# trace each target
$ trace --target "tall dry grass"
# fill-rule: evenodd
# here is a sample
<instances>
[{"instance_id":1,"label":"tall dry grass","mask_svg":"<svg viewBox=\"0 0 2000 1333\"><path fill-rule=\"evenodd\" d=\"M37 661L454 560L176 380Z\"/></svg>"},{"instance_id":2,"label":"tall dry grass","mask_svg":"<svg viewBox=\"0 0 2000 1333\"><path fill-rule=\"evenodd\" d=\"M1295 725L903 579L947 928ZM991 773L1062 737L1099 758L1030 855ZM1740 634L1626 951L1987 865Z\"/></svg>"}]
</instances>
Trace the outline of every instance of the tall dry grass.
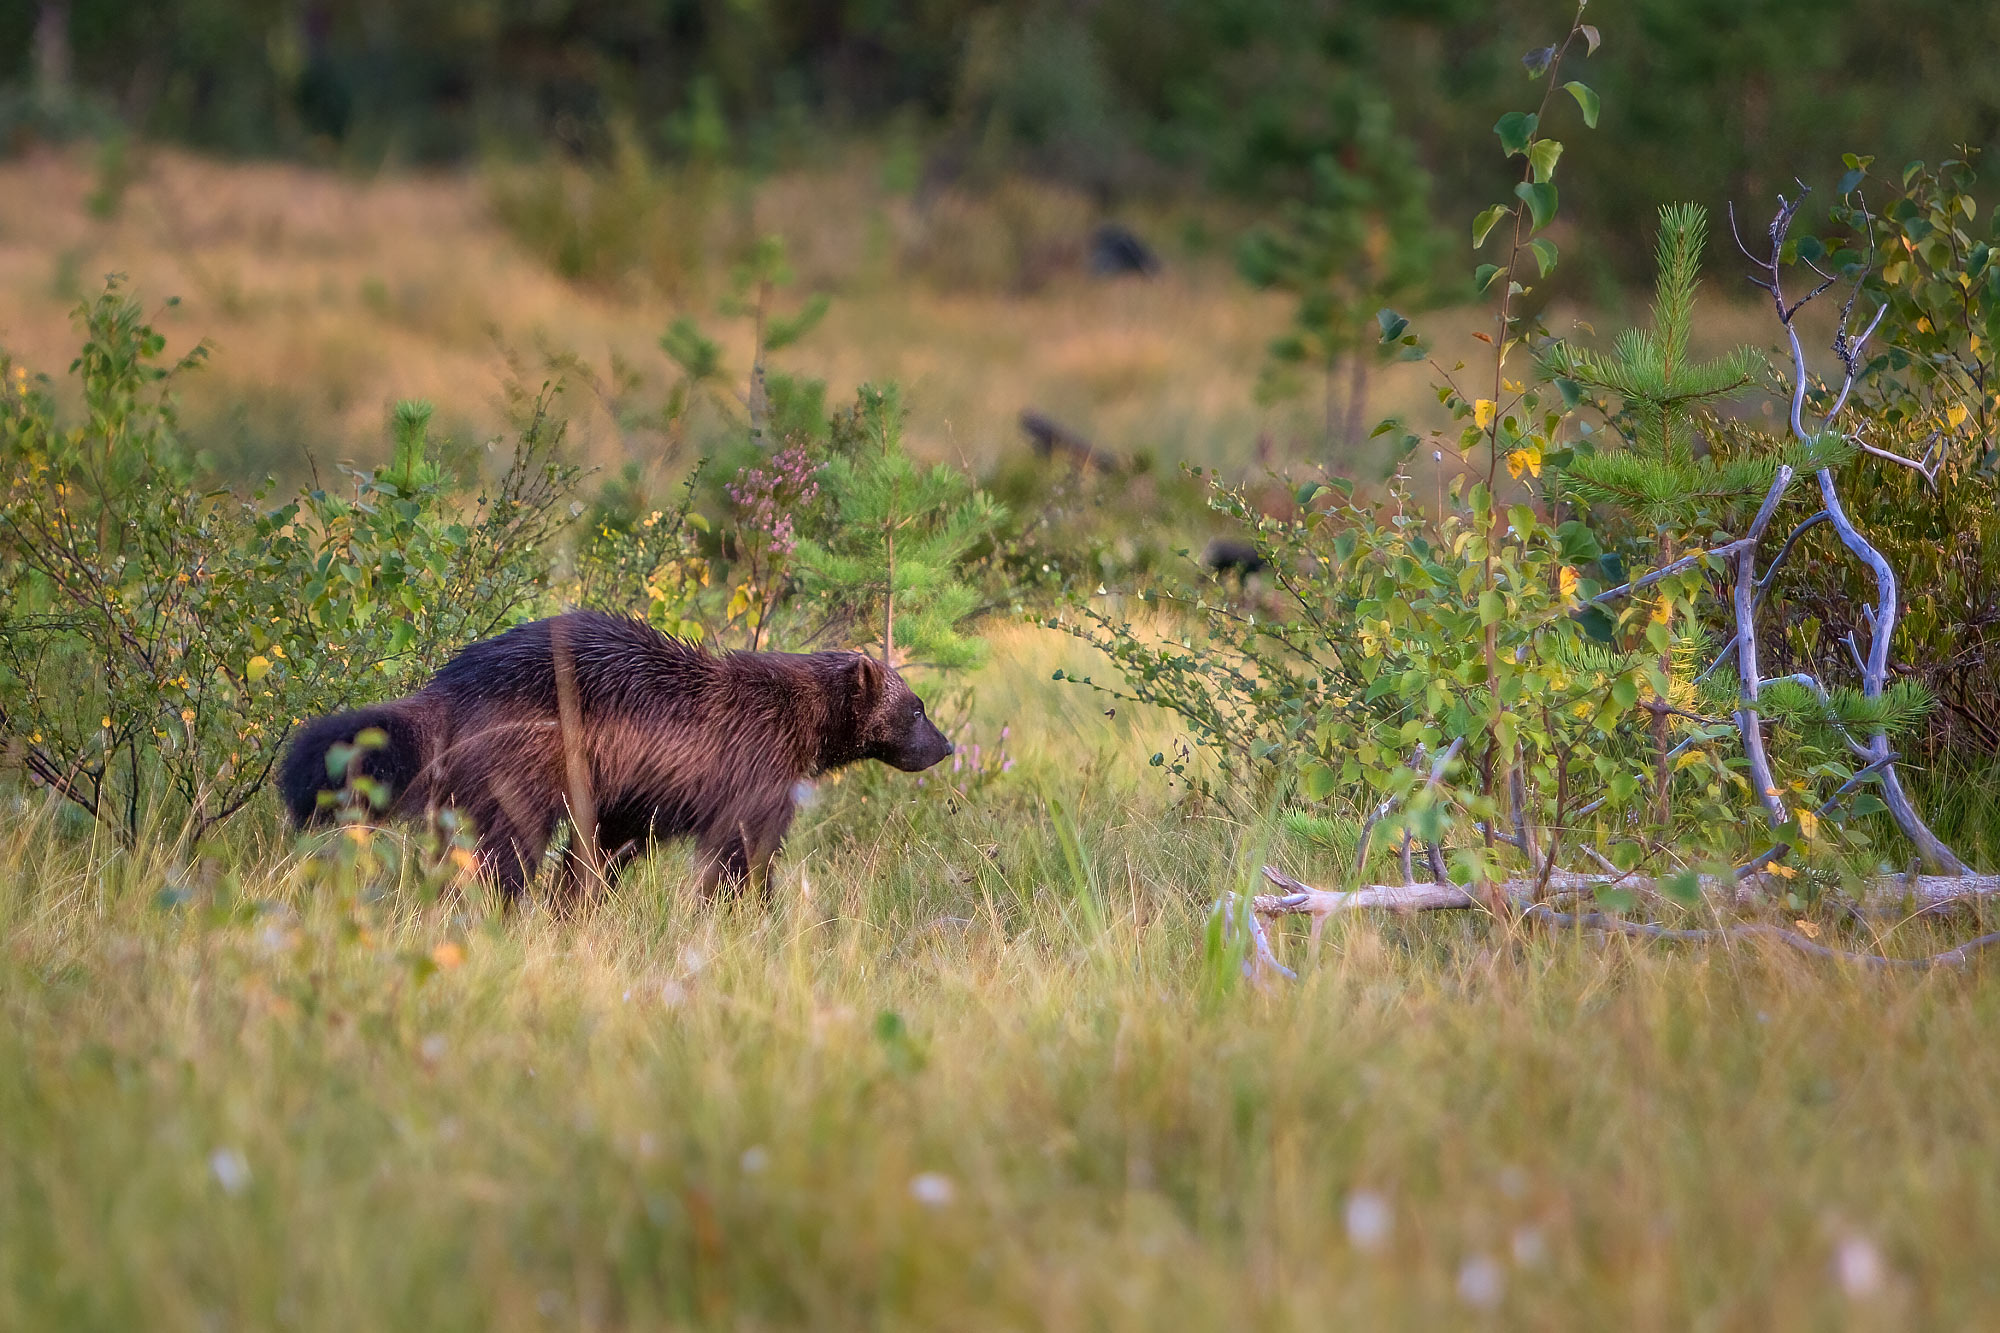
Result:
<instances>
[{"instance_id":1,"label":"tall dry grass","mask_svg":"<svg viewBox=\"0 0 2000 1333\"><path fill-rule=\"evenodd\" d=\"M0 845L0 1325L21 1328L1243 1327L1972 1328L1990 1323L2000 1222L2000 1121L1990 1110L2000 992L1989 971L1918 977L1852 972L1749 946L1695 950L1509 932L1472 916L1339 924L1315 959L1295 937L1280 941L1302 981L1262 994L1207 946L1206 907L1270 854L1322 871L1263 826L1169 804L1117 729L1149 722L1081 712L1042 724L1041 644L1020 644L981 680L980 728L1013 721L1019 764L958 801L944 783L862 772L827 788L793 840L772 907L692 905L679 855L656 857L611 900L575 919L496 914L478 895L433 899L394 873L356 877L253 817L194 864L57 835L43 807L17 804Z\"/></svg>"}]
</instances>

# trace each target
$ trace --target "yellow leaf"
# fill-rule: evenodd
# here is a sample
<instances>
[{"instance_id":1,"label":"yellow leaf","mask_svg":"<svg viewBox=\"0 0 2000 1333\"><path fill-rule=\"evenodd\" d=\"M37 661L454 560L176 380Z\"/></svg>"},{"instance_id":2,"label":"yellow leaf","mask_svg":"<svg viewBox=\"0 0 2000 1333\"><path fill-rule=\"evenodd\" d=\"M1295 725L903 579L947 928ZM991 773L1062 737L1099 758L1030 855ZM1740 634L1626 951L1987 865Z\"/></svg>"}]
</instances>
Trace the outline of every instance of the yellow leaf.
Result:
<instances>
[{"instance_id":1,"label":"yellow leaf","mask_svg":"<svg viewBox=\"0 0 2000 1333\"><path fill-rule=\"evenodd\" d=\"M1558 577L1558 584L1560 595L1564 598L1568 598L1574 595L1579 583L1579 574L1574 568L1566 565L1560 569Z\"/></svg>"},{"instance_id":2,"label":"yellow leaf","mask_svg":"<svg viewBox=\"0 0 2000 1333\"><path fill-rule=\"evenodd\" d=\"M1474 414L1475 426L1482 430L1487 429L1493 422L1497 406L1494 400L1478 399L1474 405Z\"/></svg>"},{"instance_id":3,"label":"yellow leaf","mask_svg":"<svg viewBox=\"0 0 2000 1333\"><path fill-rule=\"evenodd\" d=\"M1692 749L1681 754L1675 762L1675 772L1688 767L1705 762L1707 758L1706 752L1696 749Z\"/></svg>"},{"instance_id":4,"label":"yellow leaf","mask_svg":"<svg viewBox=\"0 0 2000 1333\"><path fill-rule=\"evenodd\" d=\"M1536 477L1540 476L1541 458L1538 450L1524 447L1511 451L1507 456L1507 463L1511 476L1518 479L1524 470L1529 472Z\"/></svg>"},{"instance_id":5,"label":"yellow leaf","mask_svg":"<svg viewBox=\"0 0 2000 1333\"><path fill-rule=\"evenodd\" d=\"M1949 408L1946 415L1949 428L1955 431L1964 423L1968 415L1967 408L1961 404Z\"/></svg>"},{"instance_id":6,"label":"yellow leaf","mask_svg":"<svg viewBox=\"0 0 2000 1333\"><path fill-rule=\"evenodd\" d=\"M1817 834L1818 817L1813 811L1802 809L1797 812L1797 819L1803 836L1809 840L1816 838Z\"/></svg>"},{"instance_id":7,"label":"yellow leaf","mask_svg":"<svg viewBox=\"0 0 2000 1333\"><path fill-rule=\"evenodd\" d=\"M1795 867L1782 863L1775 863L1768 867L1769 871L1781 878L1790 880L1795 877L1797 873Z\"/></svg>"},{"instance_id":8,"label":"yellow leaf","mask_svg":"<svg viewBox=\"0 0 2000 1333\"><path fill-rule=\"evenodd\" d=\"M445 971L453 970L462 964L465 956L463 948L455 942L446 941L437 945L431 952L431 958L438 968Z\"/></svg>"},{"instance_id":9,"label":"yellow leaf","mask_svg":"<svg viewBox=\"0 0 2000 1333\"><path fill-rule=\"evenodd\" d=\"M260 654L250 658L246 666L245 674L248 681L253 684L258 682L269 672L272 664L268 658Z\"/></svg>"},{"instance_id":10,"label":"yellow leaf","mask_svg":"<svg viewBox=\"0 0 2000 1333\"><path fill-rule=\"evenodd\" d=\"M1819 927L1808 919L1796 919L1794 924L1798 932L1810 939L1816 939L1820 933Z\"/></svg>"}]
</instances>

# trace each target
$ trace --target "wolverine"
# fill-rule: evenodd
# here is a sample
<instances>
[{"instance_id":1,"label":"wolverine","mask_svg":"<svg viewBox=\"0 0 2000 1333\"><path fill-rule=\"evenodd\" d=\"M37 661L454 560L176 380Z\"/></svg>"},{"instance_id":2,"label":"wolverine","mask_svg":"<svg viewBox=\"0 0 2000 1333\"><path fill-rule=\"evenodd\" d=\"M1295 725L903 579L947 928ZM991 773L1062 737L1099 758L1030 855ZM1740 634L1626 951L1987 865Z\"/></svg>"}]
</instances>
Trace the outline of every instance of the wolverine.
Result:
<instances>
[{"instance_id":1,"label":"wolverine","mask_svg":"<svg viewBox=\"0 0 2000 1333\"><path fill-rule=\"evenodd\" d=\"M573 830L558 882L571 894L591 875L605 882L659 840L694 839L703 895L755 881L768 890L768 866L792 821L802 781L862 760L878 760L908 773L926 770L954 751L901 674L860 651L712 653L631 618L580 610L522 625L463 649L418 692L396 700L313 720L298 732L279 770L278 787L299 826L330 820L342 789L362 775L389 792L388 812L408 818L451 807L470 818L477 833L477 859L510 902L519 898L563 822Z\"/></svg>"}]
</instances>

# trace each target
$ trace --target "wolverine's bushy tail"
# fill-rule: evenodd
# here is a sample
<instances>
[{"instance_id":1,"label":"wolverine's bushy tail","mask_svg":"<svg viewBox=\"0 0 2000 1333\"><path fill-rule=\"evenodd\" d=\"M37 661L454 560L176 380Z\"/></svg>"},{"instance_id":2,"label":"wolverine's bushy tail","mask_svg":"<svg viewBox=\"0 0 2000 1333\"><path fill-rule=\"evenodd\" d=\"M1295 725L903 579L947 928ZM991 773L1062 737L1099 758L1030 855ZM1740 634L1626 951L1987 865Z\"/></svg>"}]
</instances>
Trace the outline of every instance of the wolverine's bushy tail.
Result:
<instances>
[{"instance_id":1,"label":"wolverine's bushy tail","mask_svg":"<svg viewBox=\"0 0 2000 1333\"><path fill-rule=\"evenodd\" d=\"M300 827L329 817L335 803L321 800L322 793L340 793L354 776L365 776L386 787L392 795L400 795L419 777L428 759L425 733L407 699L315 719L297 732L279 770L278 783L285 805ZM343 766L329 764L329 754L337 746L356 746L359 736L374 728L385 736L385 744L355 748Z\"/></svg>"}]
</instances>

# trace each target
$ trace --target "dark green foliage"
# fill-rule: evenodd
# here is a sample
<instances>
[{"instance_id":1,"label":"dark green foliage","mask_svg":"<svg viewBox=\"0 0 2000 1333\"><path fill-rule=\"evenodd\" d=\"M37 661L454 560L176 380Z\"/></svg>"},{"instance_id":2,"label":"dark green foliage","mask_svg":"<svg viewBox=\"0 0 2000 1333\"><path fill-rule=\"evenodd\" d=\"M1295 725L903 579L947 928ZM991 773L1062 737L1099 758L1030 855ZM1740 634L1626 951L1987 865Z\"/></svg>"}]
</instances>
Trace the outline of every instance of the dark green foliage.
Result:
<instances>
[{"instance_id":1,"label":"dark green foliage","mask_svg":"<svg viewBox=\"0 0 2000 1333\"><path fill-rule=\"evenodd\" d=\"M949 139L943 163L1016 165L1113 190L1176 184L1190 175L1253 199L1297 197L1318 160L1352 153L1356 128L1340 107L1378 103L1424 167L1448 184L1444 212L1472 211L1502 177L1467 150L1504 110L1510 81L1541 58L1546 9L1454 0L1301 6L1262 0L1111 0L1074 11L1032 0L976 5L691 4L681 0L525 5L493 0L326 0L306 6L266 0L70 0L76 109L53 118L31 85L33 3L0 6L0 142L91 127L118 108L136 131L228 152L333 155L360 162L465 160L490 143L613 164L623 137L652 159L773 162L837 131L915 122ZM1635 277L1646 265L1641 238L1656 199L1693 198L1709 206L1764 196L1825 172L1861 133L1893 161L2000 125L2000 74L1986 54L2000 45L2000 11L1950 0L1775 0L1750 6L1712 0L1639 0L1619 11L1631 38L1591 52L1570 95L1595 126L1600 92L1617 108L1574 164L1593 247ZM568 215L554 177L521 205L540 216L552 261L579 271L592 265L587 238L617 211L593 206Z\"/></svg>"}]
</instances>

